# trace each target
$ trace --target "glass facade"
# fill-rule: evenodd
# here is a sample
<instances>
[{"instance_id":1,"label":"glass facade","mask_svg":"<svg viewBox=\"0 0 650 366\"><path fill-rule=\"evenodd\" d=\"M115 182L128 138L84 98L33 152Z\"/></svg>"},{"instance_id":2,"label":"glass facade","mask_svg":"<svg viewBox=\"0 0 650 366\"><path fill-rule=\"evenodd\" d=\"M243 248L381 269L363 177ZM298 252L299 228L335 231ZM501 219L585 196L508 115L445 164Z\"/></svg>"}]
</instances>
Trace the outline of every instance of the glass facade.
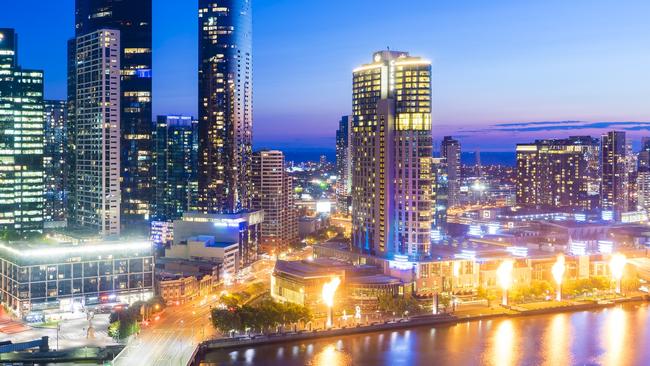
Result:
<instances>
[{"instance_id":1,"label":"glass facade","mask_svg":"<svg viewBox=\"0 0 650 366\"><path fill-rule=\"evenodd\" d=\"M80 246L60 245L49 247L33 247L29 244L19 242L16 246L0 245L0 300L8 307L21 315L37 310L56 309L69 312L74 302L87 306L95 304L113 302L132 302L136 299L142 299L153 294L153 280L154 264L150 245L146 243L106 242L97 244L87 244Z\"/></svg>"},{"instance_id":2,"label":"glass facade","mask_svg":"<svg viewBox=\"0 0 650 366\"><path fill-rule=\"evenodd\" d=\"M153 203L153 219L161 221L170 221L181 218L184 212L196 210L198 184L197 180L198 158L198 121L194 120L188 116L158 116L154 137L155 143L154 155L155 175L154 183L155 191L155 199Z\"/></svg>"},{"instance_id":3,"label":"glass facade","mask_svg":"<svg viewBox=\"0 0 650 366\"><path fill-rule=\"evenodd\" d=\"M43 71L22 69L17 63L17 36L13 29L0 28L0 229L11 237L22 237L42 233L43 229L44 189L43 148L44 142L43 138L44 130Z\"/></svg>"},{"instance_id":4,"label":"glass facade","mask_svg":"<svg viewBox=\"0 0 650 366\"><path fill-rule=\"evenodd\" d=\"M67 170L66 161L67 137L66 124L67 106L65 101L51 100L46 100L44 108L45 112L45 129L44 133L45 139L44 165L45 183L45 197L44 218L45 226L52 227L62 226L66 224L67 216Z\"/></svg>"},{"instance_id":5,"label":"glass facade","mask_svg":"<svg viewBox=\"0 0 650 366\"><path fill-rule=\"evenodd\" d=\"M251 0L227 0L223 1L199 0L199 134L200 138L199 165L199 209L204 213L235 213L250 208L250 183L252 148L252 19Z\"/></svg>"}]
</instances>

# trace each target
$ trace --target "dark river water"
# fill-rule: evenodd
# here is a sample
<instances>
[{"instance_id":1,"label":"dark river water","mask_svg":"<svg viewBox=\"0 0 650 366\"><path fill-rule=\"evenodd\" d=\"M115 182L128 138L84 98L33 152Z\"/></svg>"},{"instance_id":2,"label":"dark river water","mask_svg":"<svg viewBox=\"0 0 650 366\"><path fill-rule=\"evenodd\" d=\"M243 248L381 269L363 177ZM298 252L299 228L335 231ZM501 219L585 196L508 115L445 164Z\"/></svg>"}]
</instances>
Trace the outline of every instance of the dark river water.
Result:
<instances>
[{"instance_id":1,"label":"dark river water","mask_svg":"<svg viewBox=\"0 0 650 366\"><path fill-rule=\"evenodd\" d=\"M459 323L455 325L418 327L408 330L379 332L325 339L213 352L206 355L203 365L247 365L282 366L305 365L324 366L357 365L547 365L650 365L650 308L647 303L633 303L606 309L516 318L503 318Z\"/></svg>"}]
</instances>

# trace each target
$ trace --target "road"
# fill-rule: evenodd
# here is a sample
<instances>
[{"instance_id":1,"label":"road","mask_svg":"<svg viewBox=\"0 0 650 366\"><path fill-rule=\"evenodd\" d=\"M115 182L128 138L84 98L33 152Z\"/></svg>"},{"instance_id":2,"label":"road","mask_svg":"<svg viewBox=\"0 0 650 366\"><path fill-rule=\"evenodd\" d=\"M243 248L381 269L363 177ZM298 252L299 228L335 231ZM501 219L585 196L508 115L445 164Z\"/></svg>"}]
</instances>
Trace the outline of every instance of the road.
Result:
<instances>
[{"instance_id":1,"label":"road","mask_svg":"<svg viewBox=\"0 0 650 366\"><path fill-rule=\"evenodd\" d=\"M237 292L245 289L247 285L256 280L270 281L270 275L274 265L274 260L260 260L251 267L251 272L237 283L227 286L222 284L214 293L181 305L166 308L159 320L151 322L149 326L143 328L140 334L129 342L124 350L113 362L114 366L149 365L179 365L186 366L197 345L203 340L220 336L212 326L209 317L212 307L218 304L219 293L223 291Z\"/></svg>"}]
</instances>

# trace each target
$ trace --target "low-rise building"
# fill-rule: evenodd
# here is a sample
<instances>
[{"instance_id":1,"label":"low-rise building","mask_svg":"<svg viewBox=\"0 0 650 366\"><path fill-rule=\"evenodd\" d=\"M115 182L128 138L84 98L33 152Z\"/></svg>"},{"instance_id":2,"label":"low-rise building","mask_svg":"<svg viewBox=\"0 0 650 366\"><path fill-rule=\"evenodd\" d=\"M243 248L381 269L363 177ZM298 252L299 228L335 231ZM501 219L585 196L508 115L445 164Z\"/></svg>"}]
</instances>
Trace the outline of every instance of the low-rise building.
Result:
<instances>
[{"instance_id":1,"label":"low-rise building","mask_svg":"<svg viewBox=\"0 0 650 366\"><path fill-rule=\"evenodd\" d=\"M203 261L217 264L219 262L224 273L234 274L238 272L240 268L240 257L239 244L236 242L216 242L214 236L201 235L194 237L190 237L185 240L171 244L165 251L165 258L179 259L183 259L191 261Z\"/></svg>"},{"instance_id":2,"label":"low-rise building","mask_svg":"<svg viewBox=\"0 0 650 366\"><path fill-rule=\"evenodd\" d=\"M389 294L396 295L404 293L404 283L399 279L383 274L379 268L368 265L355 265L332 259L321 258L311 261L277 261L271 279L271 296L278 301L295 303L309 307L317 312L325 310L322 300L322 286L336 277L341 281L338 289L335 294L335 302L351 309L358 305L363 306L375 306L379 294Z\"/></svg>"},{"instance_id":3,"label":"low-rise building","mask_svg":"<svg viewBox=\"0 0 650 366\"><path fill-rule=\"evenodd\" d=\"M224 269L236 272L240 269L249 265L257 259L260 236L260 226L264 218L264 211L253 211L234 214L206 214L194 212L185 213L182 219L173 221L173 240L169 254L181 253L175 258L193 259L191 257L204 258L217 258L221 256L227 257L230 253L231 245L237 246L236 264Z\"/></svg>"},{"instance_id":4,"label":"low-rise building","mask_svg":"<svg viewBox=\"0 0 650 366\"><path fill-rule=\"evenodd\" d=\"M68 243L40 243L24 242L0 244L0 299L5 306L20 316L26 316L31 313L67 312L106 303L124 303L129 304L139 300L146 300L152 297L154 293L153 275L154 271L154 262L151 243L147 241L136 242L126 241L104 241L75 245Z\"/></svg>"}]
</instances>

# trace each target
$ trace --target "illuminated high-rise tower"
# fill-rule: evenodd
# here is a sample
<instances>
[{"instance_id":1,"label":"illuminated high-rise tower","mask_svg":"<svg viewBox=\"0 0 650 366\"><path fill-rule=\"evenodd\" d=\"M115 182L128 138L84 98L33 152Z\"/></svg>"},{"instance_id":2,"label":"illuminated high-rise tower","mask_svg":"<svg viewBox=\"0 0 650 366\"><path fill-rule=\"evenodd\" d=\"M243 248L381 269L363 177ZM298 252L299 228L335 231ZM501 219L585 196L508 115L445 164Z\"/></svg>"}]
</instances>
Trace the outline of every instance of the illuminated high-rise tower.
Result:
<instances>
[{"instance_id":1,"label":"illuminated high-rise tower","mask_svg":"<svg viewBox=\"0 0 650 366\"><path fill-rule=\"evenodd\" d=\"M445 157L445 164L448 183L448 203L450 207L457 206L460 202L461 169L461 146L459 141L449 136L444 136L441 146L441 154L444 159Z\"/></svg>"},{"instance_id":2,"label":"illuminated high-rise tower","mask_svg":"<svg viewBox=\"0 0 650 366\"><path fill-rule=\"evenodd\" d=\"M124 229L147 228L145 221L149 218L154 189L152 183L153 171L152 156L153 144L152 135L153 131L152 114L152 0L75 0L75 36L79 37L103 29L120 30L120 119L121 123L120 132L120 156L121 220L126 225ZM70 123L74 126L74 106L69 106L71 118ZM74 57L74 46L70 44L69 57ZM69 74L74 75L74 62L69 67ZM69 79L69 88L74 89L74 79ZM71 212L75 212L74 206Z\"/></svg>"},{"instance_id":3,"label":"illuminated high-rise tower","mask_svg":"<svg viewBox=\"0 0 650 366\"><path fill-rule=\"evenodd\" d=\"M204 213L236 213L250 208L250 186L252 143L252 17L250 0L199 0L199 171L198 175L199 189L199 210Z\"/></svg>"},{"instance_id":4,"label":"illuminated high-rise tower","mask_svg":"<svg viewBox=\"0 0 650 366\"><path fill-rule=\"evenodd\" d=\"M336 132L336 169L337 177L336 188L337 210L340 214L349 215L350 211L351 174L352 164L350 150L351 120L351 116L343 116L339 122L339 128Z\"/></svg>"},{"instance_id":5,"label":"illuminated high-rise tower","mask_svg":"<svg viewBox=\"0 0 650 366\"><path fill-rule=\"evenodd\" d=\"M627 211L628 207L628 175L626 155L626 136L625 132L617 131L612 131L601 136L601 175L602 173L600 196L602 211L612 211L616 218L619 218L621 213Z\"/></svg>"},{"instance_id":6,"label":"illuminated high-rise tower","mask_svg":"<svg viewBox=\"0 0 650 366\"><path fill-rule=\"evenodd\" d=\"M43 71L22 69L17 63L17 36L13 29L0 28L0 230L10 237L23 237L43 232L44 189L43 140L44 130Z\"/></svg>"},{"instance_id":7,"label":"illuminated high-rise tower","mask_svg":"<svg viewBox=\"0 0 650 366\"><path fill-rule=\"evenodd\" d=\"M538 140L530 144L517 144L516 151L517 170L516 191L517 205L530 208L590 210L598 207L598 165L600 148L598 140L587 136L572 136L565 139L556 139Z\"/></svg>"},{"instance_id":8,"label":"illuminated high-rise tower","mask_svg":"<svg viewBox=\"0 0 650 366\"><path fill-rule=\"evenodd\" d=\"M352 226L353 244L362 251L381 256L407 255L412 258L421 258L429 254L433 209L432 135L431 130L431 63L419 57L414 57L405 52L381 51L373 54L373 61L353 70L353 111L351 152L353 165L352 178Z\"/></svg>"},{"instance_id":9,"label":"illuminated high-rise tower","mask_svg":"<svg viewBox=\"0 0 650 366\"><path fill-rule=\"evenodd\" d=\"M75 215L70 220L72 225L84 229L89 233L97 233L103 236L114 236L120 234L120 73L120 32L116 30L102 29L76 38L76 78L74 151L75 167L74 177L75 195Z\"/></svg>"}]
</instances>

